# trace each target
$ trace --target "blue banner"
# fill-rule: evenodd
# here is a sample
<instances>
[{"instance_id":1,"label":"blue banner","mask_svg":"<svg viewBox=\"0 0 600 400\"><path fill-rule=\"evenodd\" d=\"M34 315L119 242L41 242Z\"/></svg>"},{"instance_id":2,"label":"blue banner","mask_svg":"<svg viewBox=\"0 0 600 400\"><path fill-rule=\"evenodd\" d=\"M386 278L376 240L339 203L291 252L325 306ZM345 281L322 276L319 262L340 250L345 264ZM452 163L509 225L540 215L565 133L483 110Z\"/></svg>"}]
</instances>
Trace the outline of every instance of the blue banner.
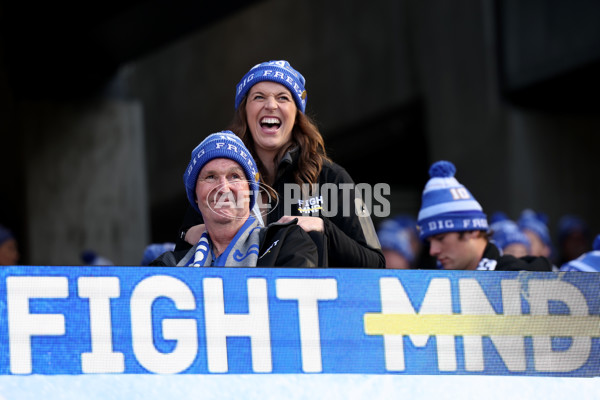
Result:
<instances>
[{"instance_id":1,"label":"blue banner","mask_svg":"<svg viewBox=\"0 0 600 400\"><path fill-rule=\"evenodd\" d=\"M600 376L600 274L571 272L565 273L335 269L98 267L24 267L0 268L0 375L175 374L340 374L471 375L508 375L574 377Z\"/></svg>"}]
</instances>

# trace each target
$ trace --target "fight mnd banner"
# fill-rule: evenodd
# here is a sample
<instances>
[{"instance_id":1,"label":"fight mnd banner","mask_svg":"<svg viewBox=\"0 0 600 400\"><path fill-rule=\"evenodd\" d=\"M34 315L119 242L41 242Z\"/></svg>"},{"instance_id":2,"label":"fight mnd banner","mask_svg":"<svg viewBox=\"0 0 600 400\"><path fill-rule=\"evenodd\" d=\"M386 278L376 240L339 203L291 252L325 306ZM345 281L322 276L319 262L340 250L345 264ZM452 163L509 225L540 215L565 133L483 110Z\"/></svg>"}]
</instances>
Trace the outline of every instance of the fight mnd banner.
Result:
<instances>
[{"instance_id":1,"label":"fight mnd banner","mask_svg":"<svg viewBox=\"0 0 600 400\"><path fill-rule=\"evenodd\" d=\"M0 373L13 379L31 375L52 376L94 376L175 374L213 377L288 374L289 378L330 374L388 375L497 376L558 377L596 377L600 375L600 273L563 273L365 270L323 269L96 267L7 267L0 270Z\"/></svg>"}]
</instances>

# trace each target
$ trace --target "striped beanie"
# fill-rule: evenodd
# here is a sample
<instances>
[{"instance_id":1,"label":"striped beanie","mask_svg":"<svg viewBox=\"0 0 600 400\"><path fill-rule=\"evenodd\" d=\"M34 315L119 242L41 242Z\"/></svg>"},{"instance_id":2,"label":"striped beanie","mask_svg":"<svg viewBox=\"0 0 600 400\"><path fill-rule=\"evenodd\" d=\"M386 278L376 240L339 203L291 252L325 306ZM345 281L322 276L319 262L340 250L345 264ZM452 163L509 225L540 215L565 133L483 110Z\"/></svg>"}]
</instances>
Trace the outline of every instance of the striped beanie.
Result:
<instances>
[{"instance_id":1,"label":"striped beanie","mask_svg":"<svg viewBox=\"0 0 600 400\"><path fill-rule=\"evenodd\" d=\"M305 78L297 71L286 60L279 60L260 63L251 68L243 77L236 87L235 102L235 109L237 109L251 87L260 82L265 81L271 81L285 86L291 93L298 108L304 113L305 111L307 99L307 93L305 89Z\"/></svg>"},{"instance_id":2,"label":"striped beanie","mask_svg":"<svg viewBox=\"0 0 600 400\"><path fill-rule=\"evenodd\" d=\"M396 217L385 219L380 225L377 231L377 235L382 249L389 249L397 252L405 258L410 263L414 263L416 256L412 246L412 241L417 239L416 224L413 217L403 216L396 216Z\"/></svg>"},{"instance_id":3,"label":"striped beanie","mask_svg":"<svg viewBox=\"0 0 600 400\"><path fill-rule=\"evenodd\" d=\"M256 201L256 194L259 188L258 177L259 175L257 166L249 151L240 138L230 131L222 131L210 135L203 140L191 153L191 159L184 173L183 178L187 196L189 202L196 211L200 213L196 199L195 193L197 180L201 170L209 161L219 158L225 158L230 159L238 163L244 171L247 181L248 179L250 194L250 201L249 208L252 209Z\"/></svg>"},{"instance_id":4,"label":"striped beanie","mask_svg":"<svg viewBox=\"0 0 600 400\"><path fill-rule=\"evenodd\" d=\"M529 252L531 246L528 237L522 232L517 223L509 219L504 213L498 212L492 215L490 219L491 224L490 228L492 232L492 237L491 239L497 246L501 250L512 244L523 244Z\"/></svg>"},{"instance_id":5,"label":"striped beanie","mask_svg":"<svg viewBox=\"0 0 600 400\"><path fill-rule=\"evenodd\" d=\"M596 236L593 245L593 250L585 253L576 259L568 262L561 266L560 271L568 271L591 272L600 272L600 234Z\"/></svg>"},{"instance_id":6,"label":"striped beanie","mask_svg":"<svg viewBox=\"0 0 600 400\"><path fill-rule=\"evenodd\" d=\"M425 186L422 196L422 204L418 216L417 224L420 238L424 239L441 233L479 230L488 231L487 215L483 213L481 206L464 186L458 182L454 176L456 171L455 165L448 161L437 161L431 166L429 171L430 179Z\"/></svg>"},{"instance_id":7,"label":"striped beanie","mask_svg":"<svg viewBox=\"0 0 600 400\"><path fill-rule=\"evenodd\" d=\"M542 241L548 247L552 248L552 242L551 237L547 223L547 217L544 213L536 212L531 209L526 209L522 211L522 212L517 222L519 226L522 230L527 230L531 231L537 235Z\"/></svg>"}]
</instances>

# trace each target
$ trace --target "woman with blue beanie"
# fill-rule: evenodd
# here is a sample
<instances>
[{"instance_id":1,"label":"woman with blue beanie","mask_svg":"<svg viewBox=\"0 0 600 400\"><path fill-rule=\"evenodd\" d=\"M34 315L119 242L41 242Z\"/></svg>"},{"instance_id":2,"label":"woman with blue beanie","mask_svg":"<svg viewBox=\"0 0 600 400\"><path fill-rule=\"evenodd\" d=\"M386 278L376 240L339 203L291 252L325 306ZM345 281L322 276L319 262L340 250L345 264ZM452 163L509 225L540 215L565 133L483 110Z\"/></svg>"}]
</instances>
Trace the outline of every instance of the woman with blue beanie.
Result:
<instances>
[{"instance_id":1,"label":"woman with blue beanie","mask_svg":"<svg viewBox=\"0 0 600 400\"><path fill-rule=\"evenodd\" d=\"M385 260L370 216L362 211L362 201L354 189L354 183L346 170L332 161L327 157L323 138L317 127L305 113L307 98L304 77L285 60L260 63L251 68L238 83L235 94L235 113L230 129L242 139L256 160L262 183L267 184L274 192L262 192L266 223L279 222L283 223L298 218L298 224L314 238L313 233L323 238L327 256L326 264L330 267L341 267L384 268ZM201 216L190 207L185 217L177 244L178 249L185 248L196 242L203 229Z\"/></svg>"}]
</instances>

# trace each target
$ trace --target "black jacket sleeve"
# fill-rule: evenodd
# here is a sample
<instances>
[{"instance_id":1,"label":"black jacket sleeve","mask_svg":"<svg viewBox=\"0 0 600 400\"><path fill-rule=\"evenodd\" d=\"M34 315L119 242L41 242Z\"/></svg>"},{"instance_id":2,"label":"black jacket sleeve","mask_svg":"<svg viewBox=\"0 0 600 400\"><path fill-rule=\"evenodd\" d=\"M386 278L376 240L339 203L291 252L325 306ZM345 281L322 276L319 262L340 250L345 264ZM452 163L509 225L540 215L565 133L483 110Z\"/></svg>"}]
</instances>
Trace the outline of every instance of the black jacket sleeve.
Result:
<instances>
[{"instance_id":1,"label":"black jacket sleeve","mask_svg":"<svg viewBox=\"0 0 600 400\"><path fill-rule=\"evenodd\" d=\"M296 223L297 220L284 224L271 224L268 228L264 230L265 236L261 241L261 246L257 266L262 267L280 267L303 268L318 267L318 253L317 246L311 237L301 228Z\"/></svg>"},{"instance_id":2,"label":"black jacket sleeve","mask_svg":"<svg viewBox=\"0 0 600 400\"><path fill-rule=\"evenodd\" d=\"M175 242L176 245L175 248L176 251L184 250L188 250L193 246L185 241L185 232L191 227L200 224L204 223L203 219L201 214L200 214L189 205L186 212Z\"/></svg>"},{"instance_id":3,"label":"black jacket sleeve","mask_svg":"<svg viewBox=\"0 0 600 400\"><path fill-rule=\"evenodd\" d=\"M324 217L324 232L328 243L329 267L352 268L385 268L385 258L381 250L378 238L370 215L364 212L362 198L356 192L354 183L346 170L334 163L326 172L325 181L334 183L339 188L337 192L337 212L331 217Z\"/></svg>"}]
</instances>

